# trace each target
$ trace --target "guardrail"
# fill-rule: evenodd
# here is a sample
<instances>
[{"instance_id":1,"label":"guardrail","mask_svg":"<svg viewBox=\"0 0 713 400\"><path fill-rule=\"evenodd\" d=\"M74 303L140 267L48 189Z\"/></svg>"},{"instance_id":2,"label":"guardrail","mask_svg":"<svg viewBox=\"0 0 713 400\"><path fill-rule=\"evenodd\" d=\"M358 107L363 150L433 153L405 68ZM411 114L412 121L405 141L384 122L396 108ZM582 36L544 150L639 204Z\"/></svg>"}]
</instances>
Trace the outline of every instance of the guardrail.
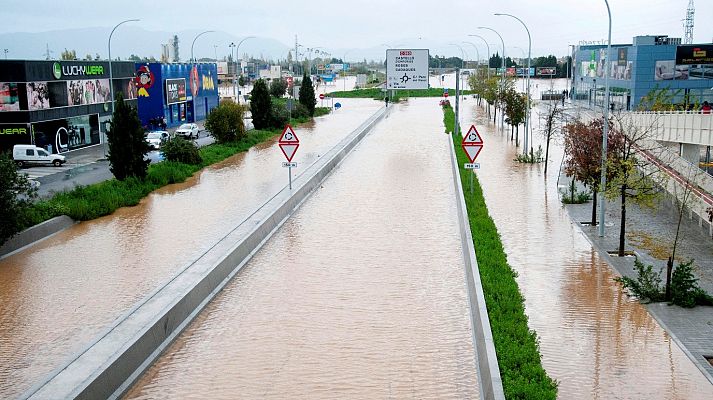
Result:
<instances>
[{"instance_id":1,"label":"guardrail","mask_svg":"<svg viewBox=\"0 0 713 400\"><path fill-rule=\"evenodd\" d=\"M676 111L659 112L647 111L636 111L627 113L634 123L639 126L644 126L651 127L654 139L669 142L695 144L707 146L713 146L713 114L704 114L700 112Z\"/></svg>"}]
</instances>

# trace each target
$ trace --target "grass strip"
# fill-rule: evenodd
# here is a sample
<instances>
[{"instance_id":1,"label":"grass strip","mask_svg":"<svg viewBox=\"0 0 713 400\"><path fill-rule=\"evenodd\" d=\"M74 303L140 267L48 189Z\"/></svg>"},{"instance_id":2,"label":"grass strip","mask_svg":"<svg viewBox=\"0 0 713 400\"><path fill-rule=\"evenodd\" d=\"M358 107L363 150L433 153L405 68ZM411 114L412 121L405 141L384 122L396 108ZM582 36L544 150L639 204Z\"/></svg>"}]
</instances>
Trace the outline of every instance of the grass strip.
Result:
<instances>
[{"instance_id":1,"label":"grass strip","mask_svg":"<svg viewBox=\"0 0 713 400\"><path fill-rule=\"evenodd\" d=\"M336 98L371 98L377 100L383 100L385 95L381 88L369 88L365 89L359 89L347 91L337 91L328 93L327 95ZM442 97L445 90L444 88L428 88L430 89L418 90L395 90L394 95L389 100L396 102L403 98L414 97ZM469 95L475 93L471 90L465 90L461 92L464 95ZM449 88L451 89L447 89L450 95L455 95L455 89Z\"/></svg>"},{"instance_id":2,"label":"grass strip","mask_svg":"<svg viewBox=\"0 0 713 400\"><path fill-rule=\"evenodd\" d=\"M470 162L460 146L461 138L456 138L454 142L469 221L490 322L506 399L557 399L557 383L548 376L542 365L537 336L536 332L528 328L528 318L525 313L524 300L516 281L517 274L509 264L498 232L494 222L489 215L480 184L476 175L474 179L473 194L469 195L469 188L465 187L472 172L463 168L463 164ZM447 133L453 134L454 118L454 110L447 105L444 109L444 122Z\"/></svg>"},{"instance_id":3,"label":"grass strip","mask_svg":"<svg viewBox=\"0 0 713 400\"><path fill-rule=\"evenodd\" d=\"M135 205L154 190L170 184L183 182L197 172L207 166L221 161L240 152L246 151L255 145L265 141L281 133L282 129L272 130L250 130L244 139L233 143L216 143L203 147L199 150L203 161L200 165L195 165L166 161L150 165L146 179L142 180L131 178L121 181L114 179L86 186L79 186L69 191L57 193L50 199L38 201L26 210L24 229L61 215L67 215L75 220L86 221L110 214L122 207ZM315 111L315 116L327 115L331 109L319 106ZM310 117L291 120L294 125L311 121Z\"/></svg>"}]
</instances>

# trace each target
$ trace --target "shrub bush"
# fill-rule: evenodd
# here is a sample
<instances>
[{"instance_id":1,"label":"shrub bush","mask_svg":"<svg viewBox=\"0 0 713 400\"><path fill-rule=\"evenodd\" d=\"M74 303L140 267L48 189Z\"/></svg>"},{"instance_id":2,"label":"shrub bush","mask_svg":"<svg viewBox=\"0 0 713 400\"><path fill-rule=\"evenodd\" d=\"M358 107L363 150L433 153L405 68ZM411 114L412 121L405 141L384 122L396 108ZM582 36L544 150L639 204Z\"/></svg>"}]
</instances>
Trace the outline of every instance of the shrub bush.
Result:
<instances>
[{"instance_id":1,"label":"shrub bush","mask_svg":"<svg viewBox=\"0 0 713 400\"><path fill-rule=\"evenodd\" d=\"M210 131L212 136L220 143L232 142L244 138L246 134L243 120L245 108L241 105L239 105L230 100L222 100L220 105L211 111L206 120L205 125L206 130Z\"/></svg>"},{"instance_id":2,"label":"shrub bush","mask_svg":"<svg viewBox=\"0 0 713 400\"><path fill-rule=\"evenodd\" d=\"M164 143L161 150L167 160L171 161L197 165L201 163L202 161L197 145L193 142L180 137L174 137Z\"/></svg>"},{"instance_id":3,"label":"shrub bush","mask_svg":"<svg viewBox=\"0 0 713 400\"><path fill-rule=\"evenodd\" d=\"M275 129L284 128L287 123L288 123L290 115L284 104L276 103L272 103L272 110L271 114L272 116L271 127Z\"/></svg>"}]
</instances>

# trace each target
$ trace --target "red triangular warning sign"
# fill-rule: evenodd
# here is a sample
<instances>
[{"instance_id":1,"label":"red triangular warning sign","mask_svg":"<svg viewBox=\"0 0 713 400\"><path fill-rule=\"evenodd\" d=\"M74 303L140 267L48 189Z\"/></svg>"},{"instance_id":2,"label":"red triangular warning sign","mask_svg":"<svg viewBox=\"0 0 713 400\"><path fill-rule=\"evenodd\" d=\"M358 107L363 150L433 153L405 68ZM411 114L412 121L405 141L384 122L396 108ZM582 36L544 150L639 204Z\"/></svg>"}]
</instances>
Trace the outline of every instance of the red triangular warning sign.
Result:
<instances>
[{"instance_id":1,"label":"red triangular warning sign","mask_svg":"<svg viewBox=\"0 0 713 400\"><path fill-rule=\"evenodd\" d=\"M299 143L299 140L296 135L292 127L288 124L283 131L283 132L278 141L282 143Z\"/></svg>"},{"instance_id":2,"label":"red triangular warning sign","mask_svg":"<svg viewBox=\"0 0 713 400\"><path fill-rule=\"evenodd\" d=\"M482 145L483 143L482 139L479 134L475 126L473 125L472 124L466 135L463 137L462 142L463 144L467 143L478 144Z\"/></svg>"},{"instance_id":3,"label":"red triangular warning sign","mask_svg":"<svg viewBox=\"0 0 713 400\"><path fill-rule=\"evenodd\" d=\"M471 163L474 163L476 159L483 147L483 145L479 144L463 143L462 146Z\"/></svg>"},{"instance_id":4,"label":"red triangular warning sign","mask_svg":"<svg viewBox=\"0 0 713 400\"><path fill-rule=\"evenodd\" d=\"M279 143L279 146L286 158L288 162L292 162L291 161L299 146L298 142L294 143Z\"/></svg>"}]
</instances>

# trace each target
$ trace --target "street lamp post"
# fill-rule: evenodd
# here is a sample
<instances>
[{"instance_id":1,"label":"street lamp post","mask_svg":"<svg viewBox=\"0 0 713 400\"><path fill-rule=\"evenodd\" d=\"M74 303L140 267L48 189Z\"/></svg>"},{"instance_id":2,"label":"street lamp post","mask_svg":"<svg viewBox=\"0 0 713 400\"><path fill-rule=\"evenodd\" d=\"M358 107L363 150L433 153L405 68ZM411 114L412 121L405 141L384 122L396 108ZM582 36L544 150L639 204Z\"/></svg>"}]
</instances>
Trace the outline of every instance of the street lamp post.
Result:
<instances>
[{"instance_id":1,"label":"street lamp post","mask_svg":"<svg viewBox=\"0 0 713 400\"><path fill-rule=\"evenodd\" d=\"M463 43L471 45L475 50L476 52L476 72L479 66L479 61L480 57L479 56L479 52L477 47L474 43L467 41L463 41Z\"/></svg>"},{"instance_id":2,"label":"street lamp post","mask_svg":"<svg viewBox=\"0 0 713 400\"><path fill-rule=\"evenodd\" d=\"M346 51L342 60L343 68L343 91L346 91L346 71L344 67L346 64L346 55L354 49L351 49Z\"/></svg>"},{"instance_id":3,"label":"street lamp post","mask_svg":"<svg viewBox=\"0 0 713 400\"><path fill-rule=\"evenodd\" d=\"M604 194L606 187L606 170L607 148L609 117L609 75L606 66L610 62L611 44L611 13L608 0L604 0L607 8L608 18L608 35L607 50L605 64L605 69L604 73L605 77L605 91L604 118L602 144L601 176L600 183L600 189L599 193L600 199L600 215L599 236L603 237L605 233L605 203Z\"/></svg>"},{"instance_id":4,"label":"street lamp post","mask_svg":"<svg viewBox=\"0 0 713 400\"><path fill-rule=\"evenodd\" d=\"M238 43L236 50L236 62L240 59L239 53L239 49L241 44L245 41L252 38L256 38L253 36L248 36L244 38ZM242 75L242 66L240 61L236 65L236 71L237 73L237 68L240 68L240 75ZM240 97L238 92L236 92L237 102L239 105L240 103ZM241 87L238 83L238 88L241 89Z\"/></svg>"},{"instance_id":5,"label":"street lamp post","mask_svg":"<svg viewBox=\"0 0 713 400\"><path fill-rule=\"evenodd\" d=\"M530 83L531 49L531 36L529 30L526 25L522 20L515 16L510 14L502 13L495 13L496 16L508 16L515 19L521 23L526 30L528 37L528 51L527 74L527 93L526 104L525 127L525 138L524 143L523 154L527 154L529 149L528 148L529 143L528 138L529 132L530 110Z\"/></svg>"},{"instance_id":6,"label":"street lamp post","mask_svg":"<svg viewBox=\"0 0 713 400\"><path fill-rule=\"evenodd\" d=\"M111 101L112 121L115 110L115 101L113 87L113 73L112 68L111 45L111 41L114 31L121 25L128 22L136 22L140 19L128 19L116 24L110 33L108 41L108 54L109 64L110 82L109 82ZM107 154L106 143L106 134L105 132L104 148L104 152L105 158Z\"/></svg>"},{"instance_id":7,"label":"street lamp post","mask_svg":"<svg viewBox=\"0 0 713 400\"><path fill-rule=\"evenodd\" d=\"M238 95L237 94L237 65L236 61L234 57L234 50L236 46L234 42L231 42L229 46L231 49L231 60L234 64L234 75L233 84L234 94L237 100Z\"/></svg>"},{"instance_id":8,"label":"street lamp post","mask_svg":"<svg viewBox=\"0 0 713 400\"><path fill-rule=\"evenodd\" d=\"M478 29L484 29L489 30L493 32L500 38L502 46L501 67L502 68L501 81L501 88L504 88L505 80L505 46L504 41L502 37L498 32L491 28L487 27L478 27ZM501 129L505 128L504 127L504 115L501 109Z\"/></svg>"},{"instance_id":9,"label":"street lamp post","mask_svg":"<svg viewBox=\"0 0 713 400\"><path fill-rule=\"evenodd\" d=\"M209 30L208 30L200 33L194 37L191 47L191 62L195 63L194 52L194 45L197 39L201 36L207 33L211 33L215 31Z\"/></svg>"},{"instance_id":10,"label":"street lamp post","mask_svg":"<svg viewBox=\"0 0 713 400\"><path fill-rule=\"evenodd\" d=\"M487 72L488 80L490 77L490 71L489 62L491 53L490 52L489 45L485 39L482 36L474 34L469 34L468 36L480 38L486 44L486 48L488 52L487 59Z\"/></svg>"}]
</instances>

